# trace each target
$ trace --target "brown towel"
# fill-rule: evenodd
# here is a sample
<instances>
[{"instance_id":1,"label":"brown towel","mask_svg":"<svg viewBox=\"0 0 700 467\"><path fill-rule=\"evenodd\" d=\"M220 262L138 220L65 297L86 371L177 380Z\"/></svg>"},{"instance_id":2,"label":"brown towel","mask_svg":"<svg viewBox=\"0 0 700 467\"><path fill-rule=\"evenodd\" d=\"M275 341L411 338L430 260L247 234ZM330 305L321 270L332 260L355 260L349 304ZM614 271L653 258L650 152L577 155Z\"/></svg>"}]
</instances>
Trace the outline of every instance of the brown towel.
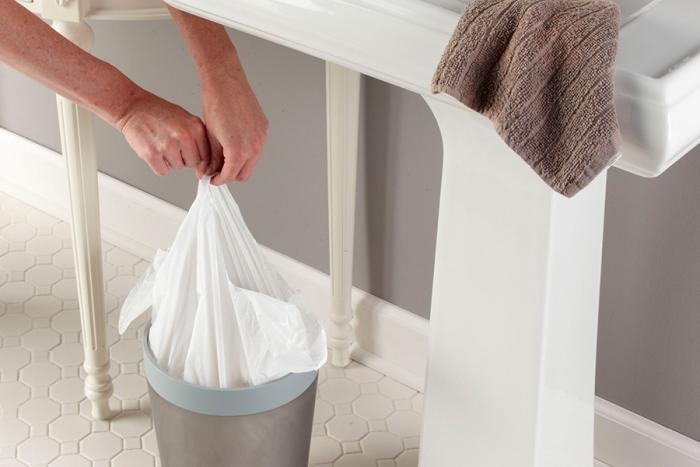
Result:
<instances>
[{"instance_id":1,"label":"brown towel","mask_svg":"<svg viewBox=\"0 0 700 467\"><path fill-rule=\"evenodd\" d=\"M464 12L443 55L433 78L433 93L446 92L466 105L490 118L504 141L530 165L547 184L560 193L571 197L613 162L618 150L620 138L613 98L613 69L617 46L619 11L615 4L607 0L475 0Z\"/></svg>"}]
</instances>

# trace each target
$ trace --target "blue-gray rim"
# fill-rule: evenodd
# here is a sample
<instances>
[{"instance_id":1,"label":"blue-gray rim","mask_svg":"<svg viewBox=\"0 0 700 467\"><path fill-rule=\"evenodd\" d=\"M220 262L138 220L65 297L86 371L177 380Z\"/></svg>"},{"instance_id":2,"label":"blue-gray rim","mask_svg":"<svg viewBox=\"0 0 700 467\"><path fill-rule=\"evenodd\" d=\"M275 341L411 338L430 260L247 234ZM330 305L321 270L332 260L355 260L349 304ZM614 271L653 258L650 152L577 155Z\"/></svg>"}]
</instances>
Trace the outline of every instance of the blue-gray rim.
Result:
<instances>
[{"instance_id":1,"label":"blue-gray rim","mask_svg":"<svg viewBox=\"0 0 700 467\"><path fill-rule=\"evenodd\" d=\"M223 389L206 387L190 383L171 375L157 364L156 360L150 349L149 340L150 323L147 323L144 334L144 367L147 380L152 389L156 391L162 398L179 407L200 414L219 416L235 416L248 415L266 412L282 406L294 400L306 391L317 378L317 371L302 373L292 373L279 379L259 385L245 388Z\"/></svg>"}]
</instances>

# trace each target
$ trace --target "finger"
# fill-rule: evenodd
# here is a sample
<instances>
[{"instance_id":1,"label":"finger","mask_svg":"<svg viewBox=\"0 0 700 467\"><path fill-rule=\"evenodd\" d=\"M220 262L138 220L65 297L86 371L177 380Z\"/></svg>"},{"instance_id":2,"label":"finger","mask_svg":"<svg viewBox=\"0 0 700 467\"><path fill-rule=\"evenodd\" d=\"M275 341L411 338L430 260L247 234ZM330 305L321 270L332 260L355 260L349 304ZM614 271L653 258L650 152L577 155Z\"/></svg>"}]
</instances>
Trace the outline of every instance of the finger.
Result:
<instances>
[{"instance_id":1,"label":"finger","mask_svg":"<svg viewBox=\"0 0 700 467\"><path fill-rule=\"evenodd\" d=\"M237 157L225 157L224 165L219 173L212 178L211 183L214 185L220 185L228 183L235 181L241 168L241 164Z\"/></svg>"},{"instance_id":2,"label":"finger","mask_svg":"<svg viewBox=\"0 0 700 467\"><path fill-rule=\"evenodd\" d=\"M171 167L175 169L180 169L184 167L185 163L182 157L181 152L179 147L176 147L167 151L165 154L165 158Z\"/></svg>"},{"instance_id":3,"label":"finger","mask_svg":"<svg viewBox=\"0 0 700 467\"><path fill-rule=\"evenodd\" d=\"M200 180L206 175L207 175L209 167L211 163L211 154L209 146L209 142L206 137L203 142L198 143L198 153L200 154L200 158L196 168L197 176ZM204 150L204 153L200 152Z\"/></svg>"},{"instance_id":4,"label":"finger","mask_svg":"<svg viewBox=\"0 0 700 467\"><path fill-rule=\"evenodd\" d=\"M196 168L197 178L202 179L207 173L210 162L207 158L207 160L203 159L200 158L200 162L197 164Z\"/></svg>"},{"instance_id":5,"label":"finger","mask_svg":"<svg viewBox=\"0 0 700 467\"><path fill-rule=\"evenodd\" d=\"M236 179L239 181L247 181L251 176L255 166L257 162L257 157L253 158L247 160L240 170Z\"/></svg>"},{"instance_id":6,"label":"finger","mask_svg":"<svg viewBox=\"0 0 700 467\"><path fill-rule=\"evenodd\" d=\"M180 152L181 157L186 167L193 168L198 166L200 161L198 149L193 142L191 143L185 143L181 145Z\"/></svg>"},{"instance_id":7,"label":"finger","mask_svg":"<svg viewBox=\"0 0 700 467\"><path fill-rule=\"evenodd\" d=\"M159 176L164 176L168 174L168 166L166 162L163 158L159 157L153 157L145 160L149 166L154 173Z\"/></svg>"},{"instance_id":8,"label":"finger","mask_svg":"<svg viewBox=\"0 0 700 467\"><path fill-rule=\"evenodd\" d=\"M207 175L213 175L221 171L223 167L224 163L223 149L221 145L215 139L210 139L210 162L208 166L206 171Z\"/></svg>"},{"instance_id":9,"label":"finger","mask_svg":"<svg viewBox=\"0 0 700 467\"><path fill-rule=\"evenodd\" d=\"M211 161L209 138L203 124L199 121L198 129L195 138L195 145L198 157L197 168L197 172L204 174Z\"/></svg>"}]
</instances>

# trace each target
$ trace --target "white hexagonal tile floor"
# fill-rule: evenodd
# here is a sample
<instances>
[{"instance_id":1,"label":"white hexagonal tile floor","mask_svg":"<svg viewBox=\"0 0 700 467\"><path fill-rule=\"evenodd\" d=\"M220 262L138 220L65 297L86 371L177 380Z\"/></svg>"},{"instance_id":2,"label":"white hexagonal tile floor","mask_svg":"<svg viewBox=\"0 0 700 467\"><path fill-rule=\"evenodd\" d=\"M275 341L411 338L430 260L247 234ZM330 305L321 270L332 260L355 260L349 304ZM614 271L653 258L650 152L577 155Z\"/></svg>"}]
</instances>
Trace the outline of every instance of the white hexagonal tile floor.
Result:
<instances>
[{"instance_id":1,"label":"white hexagonal tile floor","mask_svg":"<svg viewBox=\"0 0 700 467\"><path fill-rule=\"evenodd\" d=\"M82 349L80 342L80 325L69 228L64 222L0 193L0 466L67 467L159 467L160 463L140 356L140 331L119 337L116 331L118 309L131 286L149 263L108 244L104 244L106 291L105 300L115 396L109 401L116 414L110 422L92 420L83 390ZM311 445L310 467L417 467L420 423L423 395L361 364L353 363L345 370L329 367L321 369Z\"/></svg>"},{"instance_id":2,"label":"white hexagonal tile floor","mask_svg":"<svg viewBox=\"0 0 700 467\"><path fill-rule=\"evenodd\" d=\"M89 414L89 405L83 393L82 350L80 343L80 327L68 227L62 222L0 193L0 212L11 221L0 230L0 466L83 467L142 467L159 466L158 452L142 370L139 332L116 338L117 311L130 287L147 265L145 261L110 245L104 244L107 299L111 344L112 374L114 378L114 395L110 402L117 414L110 422L93 421ZM420 394L367 367L354 363L347 369L325 368L321 370L309 465L315 467L415 467L417 463L418 431L422 398Z\"/></svg>"}]
</instances>

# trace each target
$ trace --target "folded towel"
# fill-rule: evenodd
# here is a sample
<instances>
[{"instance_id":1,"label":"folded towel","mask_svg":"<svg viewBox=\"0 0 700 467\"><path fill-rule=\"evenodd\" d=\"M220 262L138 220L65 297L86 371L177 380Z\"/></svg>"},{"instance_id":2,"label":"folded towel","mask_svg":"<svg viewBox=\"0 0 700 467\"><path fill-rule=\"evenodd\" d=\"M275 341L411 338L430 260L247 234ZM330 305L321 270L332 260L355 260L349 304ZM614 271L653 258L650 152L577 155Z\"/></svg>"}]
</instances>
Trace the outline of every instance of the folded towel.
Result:
<instances>
[{"instance_id":1,"label":"folded towel","mask_svg":"<svg viewBox=\"0 0 700 467\"><path fill-rule=\"evenodd\" d=\"M464 12L435 72L432 85L433 93L446 92L466 105L490 118L504 141L532 167L543 180L555 190L567 196L574 195L614 162L620 139L613 97L613 68L616 54L619 25L619 8L609 0L475 0Z\"/></svg>"}]
</instances>

